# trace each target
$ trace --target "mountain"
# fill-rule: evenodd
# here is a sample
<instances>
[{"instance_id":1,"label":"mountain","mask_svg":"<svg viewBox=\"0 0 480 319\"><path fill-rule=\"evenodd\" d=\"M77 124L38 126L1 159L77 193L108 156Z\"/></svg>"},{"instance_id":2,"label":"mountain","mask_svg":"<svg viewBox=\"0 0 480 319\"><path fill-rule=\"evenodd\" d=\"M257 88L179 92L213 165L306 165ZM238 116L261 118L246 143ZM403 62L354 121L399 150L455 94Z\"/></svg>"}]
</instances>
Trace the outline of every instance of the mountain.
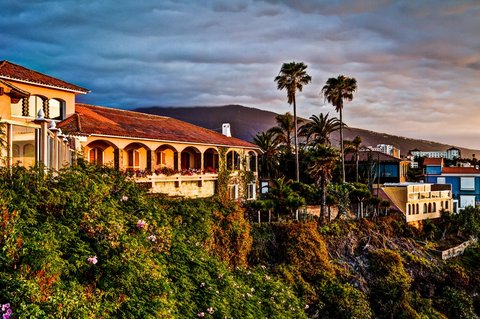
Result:
<instances>
[{"instance_id":1,"label":"mountain","mask_svg":"<svg viewBox=\"0 0 480 319\"><path fill-rule=\"evenodd\" d=\"M205 106L185 107L152 107L138 108L134 110L140 112L171 117L181 120L216 131L221 132L222 123L230 123L232 135L247 141L251 141L256 134L267 130L276 124L275 117L277 113L239 105L224 105L226 106L209 107ZM350 127L346 127L344 131L344 139L352 139L356 136L361 136L365 146L375 146L378 144L389 144L394 146L400 150L402 155L406 155L408 151L416 148L423 151L441 151L446 150L454 145L446 144L419 139L409 138L357 128ZM455 146L460 149L463 158L471 158L473 154L480 154L480 150L469 149ZM339 138L338 134L333 134L331 138L333 142L339 143Z\"/></svg>"}]
</instances>

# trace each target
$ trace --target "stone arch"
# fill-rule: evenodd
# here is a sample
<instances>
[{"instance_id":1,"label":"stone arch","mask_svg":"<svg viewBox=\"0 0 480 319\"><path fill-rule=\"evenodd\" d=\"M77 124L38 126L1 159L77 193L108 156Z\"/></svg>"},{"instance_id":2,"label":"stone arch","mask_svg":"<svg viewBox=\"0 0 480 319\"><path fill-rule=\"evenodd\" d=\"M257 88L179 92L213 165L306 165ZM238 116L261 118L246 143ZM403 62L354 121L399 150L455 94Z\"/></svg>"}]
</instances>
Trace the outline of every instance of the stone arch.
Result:
<instances>
[{"instance_id":1,"label":"stone arch","mask_svg":"<svg viewBox=\"0 0 480 319\"><path fill-rule=\"evenodd\" d=\"M219 168L219 154L216 148L209 148L208 149L204 151L203 155L204 163L203 167L206 172L211 172L209 173L217 172Z\"/></svg>"},{"instance_id":2,"label":"stone arch","mask_svg":"<svg viewBox=\"0 0 480 319\"><path fill-rule=\"evenodd\" d=\"M178 170L178 150L171 145L167 144L161 144L155 151L155 168L158 169L165 167L176 170Z\"/></svg>"},{"instance_id":3,"label":"stone arch","mask_svg":"<svg viewBox=\"0 0 480 319\"><path fill-rule=\"evenodd\" d=\"M226 157L226 166L227 170L240 170L240 155L237 151L233 150L231 150L227 152Z\"/></svg>"},{"instance_id":4,"label":"stone arch","mask_svg":"<svg viewBox=\"0 0 480 319\"><path fill-rule=\"evenodd\" d=\"M129 144L123 148L123 164L128 171L141 171L145 170L150 171L152 167L152 152L150 148L144 144L139 142L134 142Z\"/></svg>"},{"instance_id":5,"label":"stone arch","mask_svg":"<svg viewBox=\"0 0 480 319\"><path fill-rule=\"evenodd\" d=\"M247 166L249 170L249 171L256 172L257 170L257 153L253 151L249 151L247 155Z\"/></svg>"},{"instance_id":6,"label":"stone arch","mask_svg":"<svg viewBox=\"0 0 480 319\"><path fill-rule=\"evenodd\" d=\"M192 146L188 146L181 151L180 158L180 166L182 170L191 169L196 169L201 170L202 154L198 148Z\"/></svg>"},{"instance_id":7,"label":"stone arch","mask_svg":"<svg viewBox=\"0 0 480 319\"><path fill-rule=\"evenodd\" d=\"M98 165L107 165L112 164L117 169L119 169L119 148L113 143L107 140L96 140L91 142L86 146L87 160L90 163Z\"/></svg>"}]
</instances>

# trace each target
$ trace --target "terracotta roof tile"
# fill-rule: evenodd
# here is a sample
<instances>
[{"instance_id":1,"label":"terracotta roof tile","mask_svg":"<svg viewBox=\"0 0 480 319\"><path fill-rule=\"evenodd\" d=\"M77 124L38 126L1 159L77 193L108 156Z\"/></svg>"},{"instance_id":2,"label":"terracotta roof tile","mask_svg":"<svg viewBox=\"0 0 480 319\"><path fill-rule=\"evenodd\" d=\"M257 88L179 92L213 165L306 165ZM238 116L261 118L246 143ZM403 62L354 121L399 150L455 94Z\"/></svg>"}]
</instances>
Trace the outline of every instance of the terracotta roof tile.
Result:
<instances>
[{"instance_id":1,"label":"terracotta roof tile","mask_svg":"<svg viewBox=\"0 0 480 319\"><path fill-rule=\"evenodd\" d=\"M442 170L442 174L480 174L480 170L475 168L476 167L443 167Z\"/></svg>"},{"instance_id":2,"label":"terracotta roof tile","mask_svg":"<svg viewBox=\"0 0 480 319\"><path fill-rule=\"evenodd\" d=\"M24 67L5 60L0 62L0 77L4 79L9 79L15 81L25 81L31 83L42 85L50 86L62 89L67 90L83 93L88 93L89 90L73 84L64 81L41 73Z\"/></svg>"},{"instance_id":3,"label":"terracotta roof tile","mask_svg":"<svg viewBox=\"0 0 480 319\"><path fill-rule=\"evenodd\" d=\"M443 165L443 158L425 158L423 164L424 166L431 165L439 166Z\"/></svg>"},{"instance_id":4,"label":"terracotta roof tile","mask_svg":"<svg viewBox=\"0 0 480 319\"><path fill-rule=\"evenodd\" d=\"M200 143L221 146L245 147L259 149L256 145L237 138L231 137L185 122L172 118L124 110L76 103L75 114L71 116L57 125L63 131L70 134L87 135L95 134L98 135L139 138L167 141L173 141L189 143Z\"/></svg>"}]
</instances>

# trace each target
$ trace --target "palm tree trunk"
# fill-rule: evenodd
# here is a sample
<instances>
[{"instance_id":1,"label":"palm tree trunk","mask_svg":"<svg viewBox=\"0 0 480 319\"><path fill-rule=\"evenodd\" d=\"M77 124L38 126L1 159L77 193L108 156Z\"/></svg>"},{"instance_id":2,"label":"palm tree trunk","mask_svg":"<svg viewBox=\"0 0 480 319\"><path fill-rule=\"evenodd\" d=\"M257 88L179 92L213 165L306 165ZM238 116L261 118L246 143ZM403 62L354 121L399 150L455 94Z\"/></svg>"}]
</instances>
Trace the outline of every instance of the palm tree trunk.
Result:
<instances>
[{"instance_id":1,"label":"palm tree trunk","mask_svg":"<svg viewBox=\"0 0 480 319\"><path fill-rule=\"evenodd\" d=\"M357 149L356 154L356 181L358 184L359 176L359 156L358 152L359 152Z\"/></svg>"},{"instance_id":2,"label":"palm tree trunk","mask_svg":"<svg viewBox=\"0 0 480 319\"><path fill-rule=\"evenodd\" d=\"M323 225L325 224L326 214L326 209L325 211L326 205L326 184L325 179L322 175L320 183L321 193L322 191L321 198L320 217L321 225Z\"/></svg>"},{"instance_id":3,"label":"palm tree trunk","mask_svg":"<svg viewBox=\"0 0 480 319\"><path fill-rule=\"evenodd\" d=\"M343 124L342 107L339 108L340 124L340 139L341 153L342 171L342 183L346 182L345 181L345 172L344 153L343 132Z\"/></svg>"},{"instance_id":4,"label":"palm tree trunk","mask_svg":"<svg viewBox=\"0 0 480 319\"><path fill-rule=\"evenodd\" d=\"M294 136L294 144L296 167L296 181L299 182L299 163L298 144L297 137L298 130L298 126L296 112L296 99L294 95L293 99L293 103L294 121L294 131L295 129Z\"/></svg>"}]
</instances>

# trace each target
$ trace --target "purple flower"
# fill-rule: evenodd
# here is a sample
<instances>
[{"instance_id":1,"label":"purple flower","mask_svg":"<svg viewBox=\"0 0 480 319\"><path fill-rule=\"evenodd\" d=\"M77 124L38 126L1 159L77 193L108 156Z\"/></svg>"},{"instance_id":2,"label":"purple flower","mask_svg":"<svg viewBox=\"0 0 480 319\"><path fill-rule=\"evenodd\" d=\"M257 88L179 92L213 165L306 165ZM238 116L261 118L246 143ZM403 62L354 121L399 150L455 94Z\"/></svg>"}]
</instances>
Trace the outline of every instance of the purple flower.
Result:
<instances>
[{"instance_id":1,"label":"purple flower","mask_svg":"<svg viewBox=\"0 0 480 319\"><path fill-rule=\"evenodd\" d=\"M197 315L197 317L205 317L205 313L203 312L199 312Z\"/></svg>"},{"instance_id":2,"label":"purple flower","mask_svg":"<svg viewBox=\"0 0 480 319\"><path fill-rule=\"evenodd\" d=\"M147 239L152 242L156 242L157 239L155 235L151 234L153 235L148 236Z\"/></svg>"},{"instance_id":3,"label":"purple flower","mask_svg":"<svg viewBox=\"0 0 480 319\"><path fill-rule=\"evenodd\" d=\"M204 288L205 287L205 283L203 282L202 283L201 282L199 286L201 287L199 288Z\"/></svg>"},{"instance_id":4,"label":"purple flower","mask_svg":"<svg viewBox=\"0 0 480 319\"><path fill-rule=\"evenodd\" d=\"M7 304L3 304L1 307L3 313L4 312L8 309L10 309L10 303L5 303Z\"/></svg>"},{"instance_id":5,"label":"purple flower","mask_svg":"<svg viewBox=\"0 0 480 319\"><path fill-rule=\"evenodd\" d=\"M88 263L95 265L98 261L97 256L91 256L93 257L89 257L87 260Z\"/></svg>"},{"instance_id":6,"label":"purple flower","mask_svg":"<svg viewBox=\"0 0 480 319\"><path fill-rule=\"evenodd\" d=\"M147 223L145 222L147 221L142 220L138 220L137 222L137 226L139 229L143 229L145 228Z\"/></svg>"}]
</instances>

